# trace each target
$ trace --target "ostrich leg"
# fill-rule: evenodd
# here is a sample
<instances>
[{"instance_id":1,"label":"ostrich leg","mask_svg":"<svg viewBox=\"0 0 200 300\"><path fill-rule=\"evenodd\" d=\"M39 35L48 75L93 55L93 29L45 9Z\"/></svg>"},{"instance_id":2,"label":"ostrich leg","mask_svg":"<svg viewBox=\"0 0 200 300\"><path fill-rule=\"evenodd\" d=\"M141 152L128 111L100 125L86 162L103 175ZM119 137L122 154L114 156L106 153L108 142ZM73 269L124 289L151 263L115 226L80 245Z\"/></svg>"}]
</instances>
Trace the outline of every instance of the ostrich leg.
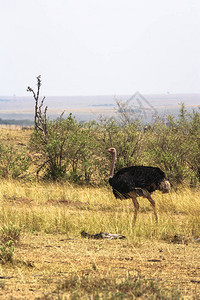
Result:
<instances>
[{"instance_id":1,"label":"ostrich leg","mask_svg":"<svg viewBox=\"0 0 200 300\"><path fill-rule=\"evenodd\" d=\"M149 201L152 207L154 212L156 224L158 222L158 218L156 210L155 202L150 195L150 193L147 197L147 198Z\"/></svg>"},{"instance_id":2,"label":"ostrich leg","mask_svg":"<svg viewBox=\"0 0 200 300\"><path fill-rule=\"evenodd\" d=\"M139 208L139 204L136 198L137 197L131 197L134 205L135 210L134 213L133 224L135 224L137 216L137 215Z\"/></svg>"}]
</instances>

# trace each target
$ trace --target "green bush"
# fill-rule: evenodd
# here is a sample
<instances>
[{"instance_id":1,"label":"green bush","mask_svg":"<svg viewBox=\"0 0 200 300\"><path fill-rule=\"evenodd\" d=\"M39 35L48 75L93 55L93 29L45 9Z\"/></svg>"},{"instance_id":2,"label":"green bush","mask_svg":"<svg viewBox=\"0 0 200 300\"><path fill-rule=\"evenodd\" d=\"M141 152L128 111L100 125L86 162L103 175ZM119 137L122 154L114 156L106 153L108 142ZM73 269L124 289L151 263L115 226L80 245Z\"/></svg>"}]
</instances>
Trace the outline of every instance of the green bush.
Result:
<instances>
[{"instance_id":1,"label":"green bush","mask_svg":"<svg viewBox=\"0 0 200 300\"><path fill-rule=\"evenodd\" d=\"M17 178L25 174L29 167L30 160L27 154L16 149L12 145L10 146L5 146L1 144L0 145L0 176L4 178Z\"/></svg>"},{"instance_id":2,"label":"green bush","mask_svg":"<svg viewBox=\"0 0 200 300\"><path fill-rule=\"evenodd\" d=\"M102 183L107 180L110 164L110 157L106 150L110 147L115 147L117 151L116 171L125 166L138 165L148 165L157 166L164 170L169 180L175 184L179 184L185 182L195 185L200 181L200 115L198 111L191 114L184 113L181 108L182 112L176 121L172 116L168 116L168 123L157 120L153 123L151 131L143 132L138 121L134 121L123 123L113 118L101 120L99 124L94 122L90 123L80 124L70 115L65 119L60 119L52 121L48 121L48 139L45 144L38 133L34 132L30 141L32 150L41 154L41 164L44 168L44 174L45 178L54 180L63 179L78 183L84 182L88 184L95 183Z\"/></svg>"},{"instance_id":3,"label":"green bush","mask_svg":"<svg viewBox=\"0 0 200 300\"><path fill-rule=\"evenodd\" d=\"M83 181L87 183L90 183L96 167L98 159L95 161L94 157L97 146L95 140L95 134L96 128L95 124L90 123L86 124L79 124L71 114L66 119L62 118L53 121L47 120L47 134L44 143L43 136L40 132L34 131L31 137L30 144L31 151L33 151L40 154L41 160L38 170L39 171L43 169L44 178L53 180L66 179L79 183Z\"/></svg>"},{"instance_id":4,"label":"green bush","mask_svg":"<svg viewBox=\"0 0 200 300\"><path fill-rule=\"evenodd\" d=\"M142 139L142 135L138 121L134 121L130 123L123 124L118 122L117 119L111 118L110 119L106 119L101 122L100 132L101 136L101 143L102 153L106 153L106 150L111 147L115 147L117 151L116 170L117 170L123 167L128 166L139 164L142 162L141 143ZM111 156L106 156L109 157Z\"/></svg>"},{"instance_id":5,"label":"green bush","mask_svg":"<svg viewBox=\"0 0 200 300\"><path fill-rule=\"evenodd\" d=\"M16 226L12 223L8 224L10 225L3 225L0 230L0 241L4 244L10 241L11 241L16 244L20 239L21 232L22 228Z\"/></svg>"},{"instance_id":6,"label":"green bush","mask_svg":"<svg viewBox=\"0 0 200 300\"><path fill-rule=\"evenodd\" d=\"M161 121L158 121L153 124L153 130L146 136L145 147L145 154L148 164L159 166L165 171L169 179L177 185L186 181L194 186L200 179L200 155L200 115L198 111L194 111L190 114L186 111L182 103L180 110L179 118L176 119L169 115L167 124Z\"/></svg>"},{"instance_id":7,"label":"green bush","mask_svg":"<svg viewBox=\"0 0 200 300\"><path fill-rule=\"evenodd\" d=\"M5 244L1 244L0 247L0 261L4 264L8 262L12 262L13 260L13 256L15 248L14 249L13 241L9 240L11 241L6 242Z\"/></svg>"}]
</instances>

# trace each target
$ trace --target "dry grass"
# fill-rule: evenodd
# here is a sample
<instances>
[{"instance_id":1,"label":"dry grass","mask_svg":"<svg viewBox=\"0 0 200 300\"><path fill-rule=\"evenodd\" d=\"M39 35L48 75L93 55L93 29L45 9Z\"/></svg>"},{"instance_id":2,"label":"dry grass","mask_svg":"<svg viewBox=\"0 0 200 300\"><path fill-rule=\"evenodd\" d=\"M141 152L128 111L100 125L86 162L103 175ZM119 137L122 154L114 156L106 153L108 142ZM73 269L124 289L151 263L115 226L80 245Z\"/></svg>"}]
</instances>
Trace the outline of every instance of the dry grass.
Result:
<instances>
[{"instance_id":1,"label":"dry grass","mask_svg":"<svg viewBox=\"0 0 200 300\"><path fill-rule=\"evenodd\" d=\"M22 147L27 145L31 134L32 130L26 129L27 130L22 130L22 127L13 125L14 129L9 129L9 126L5 124L3 128L1 125L0 129L1 143L3 144L7 144L9 145L14 144L17 146Z\"/></svg>"},{"instance_id":2,"label":"dry grass","mask_svg":"<svg viewBox=\"0 0 200 300\"><path fill-rule=\"evenodd\" d=\"M114 198L110 188L98 188L75 186L68 184L56 184L25 183L18 181L15 182L6 180L0 182L0 196L2 208L0 214L0 222L4 223L8 220L18 224L23 225L30 231L42 231L50 233L57 232L63 232L69 235L77 234L82 230L95 232L106 231L124 234L133 239L144 237L149 239L154 238L160 239L177 234L184 234L187 238L191 238L200 234L199 218L200 202L200 192L197 190L186 189L163 195L159 192L153 193L156 200L159 217L159 225L155 224L150 203L145 199L140 199L140 211L135 227L132 222L133 214L133 206L131 201L127 200L121 201Z\"/></svg>"},{"instance_id":3,"label":"dry grass","mask_svg":"<svg viewBox=\"0 0 200 300\"><path fill-rule=\"evenodd\" d=\"M4 180L0 184L0 226L12 224L23 229L21 233L21 242L16 245L13 263L0 265L1 272L0 293L4 298L31 299L73 299L96 297L96 295L103 299L117 298L118 293L123 295L121 299L131 299L138 295L133 293L137 287L143 299L149 298L161 294L166 295L166 299L179 299L177 291L181 290L182 296L195 297L200 296L200 279L199 275L200 263L199 244L195 242L195 238L200 236L200 219L199 215L200 203L200 191L187 189L181 190L164 195L158 192L154 193L154 199L156 200L159 218L159 223L155 224L151 207L146 199L139 199L140 205L140 210L136 224L132 225L133 211L132 201L127 200L121 201L114 198L110 188L94 188L75 186L68 184L60 184L28 183ZM79 233L83 230L93 234L103 231L111 233L119 233L126 236L127 240L113 240L109 241L101 240L83 239ZM88 288L92 286L90 294Z\"/></svg>"}]
</instances>

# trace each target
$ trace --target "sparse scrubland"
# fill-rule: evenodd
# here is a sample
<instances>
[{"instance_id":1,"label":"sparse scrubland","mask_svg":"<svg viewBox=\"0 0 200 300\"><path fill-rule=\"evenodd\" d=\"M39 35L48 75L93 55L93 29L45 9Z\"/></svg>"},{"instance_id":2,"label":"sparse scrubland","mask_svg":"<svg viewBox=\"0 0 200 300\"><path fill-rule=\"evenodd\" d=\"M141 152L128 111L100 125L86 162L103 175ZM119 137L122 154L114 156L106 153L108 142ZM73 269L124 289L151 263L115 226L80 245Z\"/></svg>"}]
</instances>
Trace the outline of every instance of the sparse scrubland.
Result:
<instances>
[{"instance_id":1,"label":"sparse scrubland","mask_svg":"<svg viewBox=\"0 0 200 300\"><path fill-rule=\"evenodd\" d=\"M43 102L39 103L38 93L33 93L35 101L35 128L24 130L12 130L0 129L0 252L0 298L5 299L169 299L200 299L200 254L199 250L200 232L200 117L198 110L189 115L182 104L179 117L176 121L169 115L167 123L159 119L155 120L147 130L143 130L140 123L132 119L124 104L118 103L120 110L119 119L102 119L100 123L79 124L70 114L66 119L62 116L57 120L50 121L47 117L47 109L43 109ZM133 203L129 200L116 200L107 182L110 162L106 149L112 146L117 148L118 156L116 170L122 167L139 164L158 166L165 172L172 185L172 192L164 195L157 191L153 194L157 207L159 222L155 223L152 210L147 200L139 198L140 210L137 221L133 225ZM97 240L84 238L80 235L83 230L91 234L103 232L123 234L127 239L119 240ZM41 83L38 77L38 90ZM29 92L35 92L30 87Z\"/></svg>"}]
</instances>

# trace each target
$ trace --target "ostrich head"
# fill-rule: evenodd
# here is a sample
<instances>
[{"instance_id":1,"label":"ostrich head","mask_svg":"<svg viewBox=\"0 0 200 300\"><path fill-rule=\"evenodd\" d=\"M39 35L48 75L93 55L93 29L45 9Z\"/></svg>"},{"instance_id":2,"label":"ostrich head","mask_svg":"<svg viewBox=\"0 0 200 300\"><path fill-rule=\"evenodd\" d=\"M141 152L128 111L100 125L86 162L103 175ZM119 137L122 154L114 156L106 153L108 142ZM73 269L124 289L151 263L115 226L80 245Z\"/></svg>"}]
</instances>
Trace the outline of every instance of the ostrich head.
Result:
<instances>
[{"instance_id":1,"label":"ostrich head","mask_svg":"<svg viewBox=\"0 0 200 300\"><path fill-rule=\"evenodd\" d=\"M110 148L107 150L112 156L112 162L110 172L110 176L108 177L112 178L114 174L114 168L116 156L116 149L114 148Z\"/></svg>"},{"instance_id":2,"label":"ostrich head","mask_svg":"<svg viewBox=\"0 0 200 300\"><path fill-rule=\"evenodd\" d=\"M114 148L109 148L107 151L113 155L114 153L116 156L116 149Z\"/></svg>"}]
</instances>

